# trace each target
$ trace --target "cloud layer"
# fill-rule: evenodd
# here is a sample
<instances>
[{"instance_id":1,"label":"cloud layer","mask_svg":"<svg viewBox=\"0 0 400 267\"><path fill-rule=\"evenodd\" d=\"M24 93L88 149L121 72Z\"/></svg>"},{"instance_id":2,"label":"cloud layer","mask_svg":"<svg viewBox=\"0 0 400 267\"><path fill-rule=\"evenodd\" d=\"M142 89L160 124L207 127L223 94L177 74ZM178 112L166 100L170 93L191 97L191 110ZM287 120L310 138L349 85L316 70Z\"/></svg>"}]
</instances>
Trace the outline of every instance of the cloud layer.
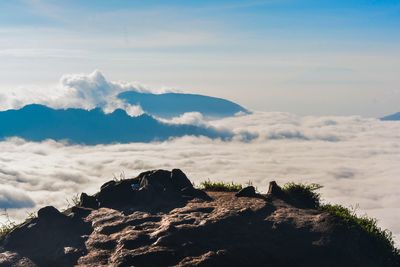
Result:
<instances>
[{"instance_id":1,"label":"cloud layer","mask_svg":"<svg viewBox=\"0 0 400 267\"><path fill-rule=\"evenodd\" d=\"M357 117L299 117L292 114L276 113L258 113L208 122L204 122L199 114L190 114L175 120L175 122L192 122L196 124L207 123L216 127L232 130L238 136L234 140L227 142L205 138L185 137L159 143L140 143L90 146L73 146L51 141L35 143L13 138L0 143L0 208L18 208L8 210L12 218L21 219L26 218L25 210L34 210L44 205L52 204L60 208L68 206L66 200L83 191L90 193L96 192L101 184L122 172L128 177L137 175L140 171L157 168L182 168L195 183L208 179L245 183L251 180L261 192L267 191L268 181L275 180L280 184L290 181L319 183L323 185L322 193L325 201L347 205L359 205L359 213L366 213L379 219L379 225L392 230L399 241L400 235L400 196L397 191L400 186L400 123L382 121ZM243 141L242 137L247 134L258 136L253 140ZM31 199L34 203L35 207L29 208Z\"/></svg>"}]
</instances>

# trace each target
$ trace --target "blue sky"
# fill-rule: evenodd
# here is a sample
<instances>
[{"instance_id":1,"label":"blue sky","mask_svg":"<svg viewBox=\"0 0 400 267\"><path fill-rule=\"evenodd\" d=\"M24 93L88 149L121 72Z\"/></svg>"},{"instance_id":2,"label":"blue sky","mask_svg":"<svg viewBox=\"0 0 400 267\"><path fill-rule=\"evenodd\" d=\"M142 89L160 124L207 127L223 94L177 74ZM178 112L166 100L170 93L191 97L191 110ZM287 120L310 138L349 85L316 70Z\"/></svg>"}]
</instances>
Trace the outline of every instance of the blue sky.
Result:
<instances>
[{"instance_id":1,"label":"blue sky","mask_svg":"<svg viewBox=\"0 0 400 267\"><path fill-rule=\"evenodd\" d=\"M27 0L25 1L0 1L0 91L15 90L22 87L52 87L64 73L89 73L99 68L109 80L138 81L153 87L173 87L188 92L202 93L232 99L252 109L272 111L287 111L299 114L380 116L400 110L400 1L390 0L376 1L274 0L264 1L75 1L53 1Z\"/></svg>"}]
</instances>

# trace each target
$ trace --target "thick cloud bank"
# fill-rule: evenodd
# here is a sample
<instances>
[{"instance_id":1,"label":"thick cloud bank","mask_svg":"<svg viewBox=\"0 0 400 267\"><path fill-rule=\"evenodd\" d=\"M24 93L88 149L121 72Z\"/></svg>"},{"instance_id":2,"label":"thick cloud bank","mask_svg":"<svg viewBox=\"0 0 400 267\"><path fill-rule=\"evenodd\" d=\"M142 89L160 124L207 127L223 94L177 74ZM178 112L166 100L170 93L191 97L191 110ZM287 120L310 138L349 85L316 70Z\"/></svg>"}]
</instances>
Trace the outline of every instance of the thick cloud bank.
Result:
<instances>
[{"instance_id":1,"label":"thick cloud bank","mask_svg":"<svg viewBox=\"0 0 400 267\"><path fill-rule=\"evenodd\" d=\"M27 142L20 139L10 139L0 143L0 208L9 208L9 212L14 218L21 219L26 216L25 210L29 207L31 199L35 205L33 210L49 203L63 208L68 205L66 200L83 191L94 193L100 185L115 175L133 176L144 170L159 168L181 168L197 183L206 179L210 179L245 183L250 180L262 191L266 192L269 181L276 180L281 184L289 181L314 182L324 185L322 192L325 201L347 205L359 205L359 213L365 213L378 218L380 225L393 231L399 241L400 233L400 196L398 191L400 187L400 123L383 121L358 117L300 117L285 113L256 113L251 115L241 116L209 122L212 126L232 130L239 137L230 141L222 141L199 137L184 137L160 143L140 143L88 146L68 145L52 141L39 143ZM192 122L199 125L205 123L198 114L190 114L175 120L175 122ZM243 133L259 136L252 140L243 141Z\"/></svg>"}]
</instances>

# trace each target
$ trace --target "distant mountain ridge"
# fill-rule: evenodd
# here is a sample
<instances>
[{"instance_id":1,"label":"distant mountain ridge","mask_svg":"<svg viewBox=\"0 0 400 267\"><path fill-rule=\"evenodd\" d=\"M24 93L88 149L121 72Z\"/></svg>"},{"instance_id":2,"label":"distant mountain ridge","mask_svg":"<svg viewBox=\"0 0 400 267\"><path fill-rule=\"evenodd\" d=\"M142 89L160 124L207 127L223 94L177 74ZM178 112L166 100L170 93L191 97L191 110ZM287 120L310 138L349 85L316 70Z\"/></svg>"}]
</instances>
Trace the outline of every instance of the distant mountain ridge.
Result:
<instances>
[{"instance_id":1,"label":"distant mountain ridge","mask_svg":"<svg viewBox=\"0 0 400 267\"><path fill-rule=\"evenodd\" d=\"M165 118L170 118L182 115L183 113L192 112L199 112L206 117L224 117L233 116L238 113L250 113L247 109L231 101L225 99L201 95L196 94L174 93L165 93L161 94L145 93L133 91L127 91L119 94L118 97L128 103L134 105L140 105L145 112L152 115Z\"/></svg>"},{"instance_id":2,"label":"distant mountain ridge","mask_svg":"<svg viewBox=\"0 0 400 267\"><path fill-rule=\"evenodd\" d=\"M136 117L129 116L124 110L118 109L111 113L106 114L99 108L89 110L69 108L70 109L53 109L43 105L35 104L31 104L17 110L8 110L0 112L0 139L11 137L20 137L30 141L42 141L47 139L60 140L67 140L71 143L92 145L99 144L117 143L140 142L161 141L174 137L178 137L186 135L205 136L212 138L220 138L225 139L231 137L231 133L219 131L213 128L201 127L190 125L179 125L163 123L146 114Z\"/></svg>"},{"instance_id":3,"label":"distant mountain ridge","mask_svg":"<svg viewBox=\"0 0 400 267\"><path fill-rule=\"evenodd\" d=\"M387 121L395 121L400 120L400 112L396 113L380 118L382 119L380 120Z\"/></svg>"}]
</instances>

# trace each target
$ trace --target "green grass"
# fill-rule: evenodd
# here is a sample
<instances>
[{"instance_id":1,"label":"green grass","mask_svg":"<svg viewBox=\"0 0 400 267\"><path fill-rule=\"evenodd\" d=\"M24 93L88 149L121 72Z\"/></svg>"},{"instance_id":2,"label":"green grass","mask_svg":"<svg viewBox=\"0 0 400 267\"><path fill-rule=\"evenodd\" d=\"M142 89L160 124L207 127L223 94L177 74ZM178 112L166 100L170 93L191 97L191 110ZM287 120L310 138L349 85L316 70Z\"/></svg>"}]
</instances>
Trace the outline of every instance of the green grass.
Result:
<instances>
[{"instance_id":1,"label":"green grass","mask_svg":"<svg viewBox=\"0 0 400 267\"><path fill-rule=\"evenodd\" d=\"M6 235L14 229L17 225L14 221L10 220L8 213L6 209L4 209L3 213L0 215L6 218L5 222L1 223L0 224L0 241L2 241L5 236Z\"/></svg>"},{"instance_id":2,"label":"green grass","mask_svg":"<svg viewBox=\"0 0 400 267\"><path fill-rule=\"evenodd\" d=\"M392 234L389 230L384 229L380 228L377 224L377 220L366 215L358 216L356 213L355 209L351 209L338 205L326 204L320 206L320 210L328 212L333 215L342 219L346 223L349 228L359 228L366 233L370 237L377 242L382 251L390 251L393 256L400 257L400 251L395 246Z\"/></svg>"},{"instance_id":3,"label":"green grass","mask_svg":"<svg viewBox=\"0 0 400 267\"><path fill-rule=\"evenodd\" d=\"M8 213L6 209L4 209L2 213L0 215L1 216L6 218L5 222L1 223L0 224L0 243L6 235L11 232L14 228L18 226L18 224L10 219ZM31 211L33 212L27 212L27 216L25 220L25 221L32 220L32 219L37 218L37 212L35 212Z\"/></svg>"},{"instance_id":4,"label":"green grass","mask_svg":"<svg viewBox=\"0 0 400 267\"><path fill-rule=\"evenodd\" d=\"M13 223L2 223L0 226L0 241L2 241L4 237L14 229L16 225Z\"/></svg>"},{"instance_id":5,"label":"green grass","mask_svg":"<svg viewBox=\"0 0 400 267\"><path fill-rule=\"evenodd\" d=\"M282 188L283 192L291 198L295 200L296 201L300 202L307 207L312 208L319 208L320 206L320 194L316 192L323 187L322 186L318 184L313 183L309 184L303 183L297 183L289 182L291 183L286 183Z\"/></svg>"},{"instance_id":6,"label":"green grass","mask_svg":"<svg viewBox=\"0 0 400 267\"><path fill-rule=\"evenodd\" d=\"M391 258L400 258L400 251L395 246L392 234L389 230L382 229L377 224L377 220L366 215L360 216L356 214L356 210L347 208L340 205L325 204L321 204L321 196L317 191L323 187L318 184L292 183L287 183L282 188L283 192L293 199L302 203L304 203L309 207L330 213L334 216L341 219L349 229L358 229L365 233L367 237L377 244L377 248L381 251L375 251L375 253L383 253L380 255L387 255Z\"/></svg>"},{"instance_id":7,"label":"green grass","mask_svg":"<svg viewBox=\"0 0 400 267\"><path fill-rule=\"evenodd\" d=\"M239 191L243 188L241 184L237 184L232 182L231 183L219 182L213 182L209 180L208 181L204 181L200 183L200 187L199 188L206 191L210 191L227 192L235 192Z\"/></svg>"}]
</instances>

